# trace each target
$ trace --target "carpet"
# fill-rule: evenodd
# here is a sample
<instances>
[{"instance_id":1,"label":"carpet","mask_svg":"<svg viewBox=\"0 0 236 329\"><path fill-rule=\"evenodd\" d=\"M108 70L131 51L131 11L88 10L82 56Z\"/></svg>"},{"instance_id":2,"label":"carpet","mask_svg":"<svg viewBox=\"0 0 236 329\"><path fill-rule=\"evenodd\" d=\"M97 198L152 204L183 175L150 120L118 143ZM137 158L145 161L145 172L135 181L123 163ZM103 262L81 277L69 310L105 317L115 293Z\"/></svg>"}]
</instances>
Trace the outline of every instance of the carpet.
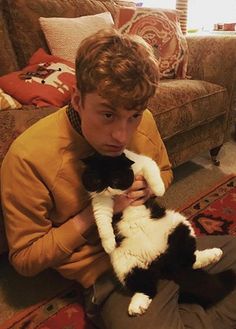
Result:
<instances>
[{"instance_id":1,"label":"carpet","mask_svg":"<svg viewBox=\"0 0 236 329\"><path fill-rule=\"evenodd\" d=\"M88 323L86 323L85 315L83 310L81 297L78 288L77 284L73 283L70 287L49 299L42 302L34 305L23 310L15 314L12 318L5 322L0 325L0 329L71 329L92 329Z\"/></svg>"},{"instance_id":2,"label":"carpet","mask_svg":"<svg viewBox=\"0 0 236 329\"><path fill-rule=\"evenodd\" d=\"M192 224L195 230L195 232L198 236L205 235L236 235L236 176L230 176L225 180L206 193L200 196L193 201L192 202L188 202L187 206L181 207L180 212L187 217Z\"/></svg>"},{"instance_id":3,"label":"carpet","mask_svg":"<svg viewBox=\"0 0 236 329\"><path fill-rule=\"evenodd\" d=\"M236 176L229 176L215 186L201 195L190 201L178 210L190 220L195 230L197 235L208 235L215 234L220 235L227 234L236 235ZM89 329L93 329L86 322L79 291L77 285L71 283L71 286L49 299L25 309L15 314L11 319L0 325L0 329Z\"/></svg>"}]
</instances>

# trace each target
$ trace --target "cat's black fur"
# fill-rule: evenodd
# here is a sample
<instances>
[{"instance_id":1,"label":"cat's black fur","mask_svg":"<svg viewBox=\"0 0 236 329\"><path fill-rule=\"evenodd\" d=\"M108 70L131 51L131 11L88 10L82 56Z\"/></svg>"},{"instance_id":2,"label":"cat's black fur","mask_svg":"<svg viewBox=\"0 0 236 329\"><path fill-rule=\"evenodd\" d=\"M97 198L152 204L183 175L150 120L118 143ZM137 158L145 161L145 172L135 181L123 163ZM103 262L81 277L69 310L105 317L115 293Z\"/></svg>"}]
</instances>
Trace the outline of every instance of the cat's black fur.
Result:
<instances>
[{"instance_id":1,"label":"cat's black fur","mask_svg":"<svg viewBox=\"0 0 236 329\"><path fill-rule=\"evenodd\" d=\"M128 189L132 184L134 179L134 175L131 166L134 162L130 160L123 154L118 157L103 156L97 153L94 154L94 155L83 160L83 161L87 166L82 176L82 181L86 189L90 192L100 192L109 186L115 189L119 189L124 190Z\"/></svg>"},{"instance_id":2,"label":"cat's black fur","mask_svg":"<svg viewBox=\"0 0 236 329\"><path fill-rule=\"evenodd\" d=\"M132 293L141 292L148 296L152 299L157 294L157 285L158 279L163 279L172 280L180 286L180 301L198 303L205 307L208 307L216 303L226 296L235 286L235 273L229 270L216 274L210 274L202 269L193 269L192 267L196 259L194 252L196 251L196 241L194 237L190 235L190 229L185 225L179 224L169 236L167 250L150 264L147 269L136 267L125 277L125 285ZM131 168L133 161L130 160L123 154L117 157L110 157L97 154L86 159L84 162L86 166L82 176L82 180L85 187L89 192L99 192L108 187L125 190L131 186L134 180L134 175ZM157 220L163 217L167 211L157 203L155 198L150 198L145 204L146 208L149 208L153 219ZM118 221L122 220L122 212L113 216L114 233L116 230L116 226ZM120 245L125 237L116 235L117 247Z\"/></svg>"}]
</instances>

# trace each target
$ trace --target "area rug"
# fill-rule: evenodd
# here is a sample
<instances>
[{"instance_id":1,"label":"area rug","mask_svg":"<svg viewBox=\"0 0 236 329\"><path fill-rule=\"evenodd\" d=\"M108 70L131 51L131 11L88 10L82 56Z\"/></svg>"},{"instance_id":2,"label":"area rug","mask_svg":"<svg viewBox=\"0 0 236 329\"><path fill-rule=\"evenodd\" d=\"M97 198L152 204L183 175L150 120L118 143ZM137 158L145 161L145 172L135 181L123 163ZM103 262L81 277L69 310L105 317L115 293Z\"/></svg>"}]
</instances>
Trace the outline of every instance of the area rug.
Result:
<instances>
[{"instance_id":1,"label":"area rug","mask_svg":"<svg viewBox=\"0 0 236 329\"><path fill-rule=\"evenodd\" d=\"M230 176L225 180L206 193L200 196L193 201L192 202L188 202L186 206L180 208L180 212L186 216L192 224L198 236L203 235L223 235L227 234L232 235L236 235L236 176Z\"/></svg>"},{"instance_id":2,"label":"area rug","mask_svg":"<svg viewBox=\"0 0 236 329\"><path fill-rule=\"evenodd\" d=\"M188 217L194 227L197 235L209 235L213 234L220 235L227 234L236 235L236 176L231 176L226 178L208 191L197 197L193 200L189 202L178 210L187 217ZM86 321L78 288L74 283L64 291L41 303L37 304L18 313L11 319L0 325L0 329L88 329L92 328Z\"/></svg>"},{"instance_id":3,"label":"area rug","mask_svg":"<svg viewBox=\"0 0 236 329\"><path fill-rule=\"evenodd\" d=\"M77 286L74 282L70 287L49 299L42 302L34 305L23 310L17 313L10 319L4 323L0 325L1 329L73 329L93 329L93 327L86 321L82 303L81 295Z\"/></svg>"}]
</instances>

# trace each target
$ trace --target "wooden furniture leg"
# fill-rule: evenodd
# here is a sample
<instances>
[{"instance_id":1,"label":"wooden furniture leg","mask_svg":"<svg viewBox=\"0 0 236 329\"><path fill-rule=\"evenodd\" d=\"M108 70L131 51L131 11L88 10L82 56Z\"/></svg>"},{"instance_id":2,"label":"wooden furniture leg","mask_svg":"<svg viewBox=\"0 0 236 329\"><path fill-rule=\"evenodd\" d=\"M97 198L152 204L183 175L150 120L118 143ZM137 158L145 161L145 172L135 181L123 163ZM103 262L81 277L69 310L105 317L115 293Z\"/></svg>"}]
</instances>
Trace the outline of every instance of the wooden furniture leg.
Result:
<instances>
[{"instance_id":1,"label":"wooden furniture leg","mask_svg":"<svg viewBox=\"0 0 236 329\"><path fill-rule=\"evenodd\" d=\"M217 158L217 156L222 146L222 143L221 145L211 149L210 152L211 159L214 165L218 166L220 165L220 161Z\"/></svg>"}]
</instances>

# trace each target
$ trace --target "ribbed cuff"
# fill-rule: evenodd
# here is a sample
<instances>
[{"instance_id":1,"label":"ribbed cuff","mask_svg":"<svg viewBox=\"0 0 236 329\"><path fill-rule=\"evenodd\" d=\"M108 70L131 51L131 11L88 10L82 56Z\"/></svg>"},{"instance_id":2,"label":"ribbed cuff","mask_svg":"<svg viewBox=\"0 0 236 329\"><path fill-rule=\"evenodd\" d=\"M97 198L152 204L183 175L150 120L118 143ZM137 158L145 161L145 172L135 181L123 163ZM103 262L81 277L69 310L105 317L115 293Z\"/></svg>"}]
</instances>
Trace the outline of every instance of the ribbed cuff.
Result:
<instances>
[{"instance_id":1,"label":"ribbed cuff","mask_svg":"<svg viewBox=\"0 0 236 329\"><path fill-rule=\"evenodd\" d=\"M87 241L81 234L74 220L70 219L59 227L54 230L54 237L56 241L56 242L60 248L62 250L68 254L71 254L74 250L87 242Z\"/></svg>"}]
</instances>

